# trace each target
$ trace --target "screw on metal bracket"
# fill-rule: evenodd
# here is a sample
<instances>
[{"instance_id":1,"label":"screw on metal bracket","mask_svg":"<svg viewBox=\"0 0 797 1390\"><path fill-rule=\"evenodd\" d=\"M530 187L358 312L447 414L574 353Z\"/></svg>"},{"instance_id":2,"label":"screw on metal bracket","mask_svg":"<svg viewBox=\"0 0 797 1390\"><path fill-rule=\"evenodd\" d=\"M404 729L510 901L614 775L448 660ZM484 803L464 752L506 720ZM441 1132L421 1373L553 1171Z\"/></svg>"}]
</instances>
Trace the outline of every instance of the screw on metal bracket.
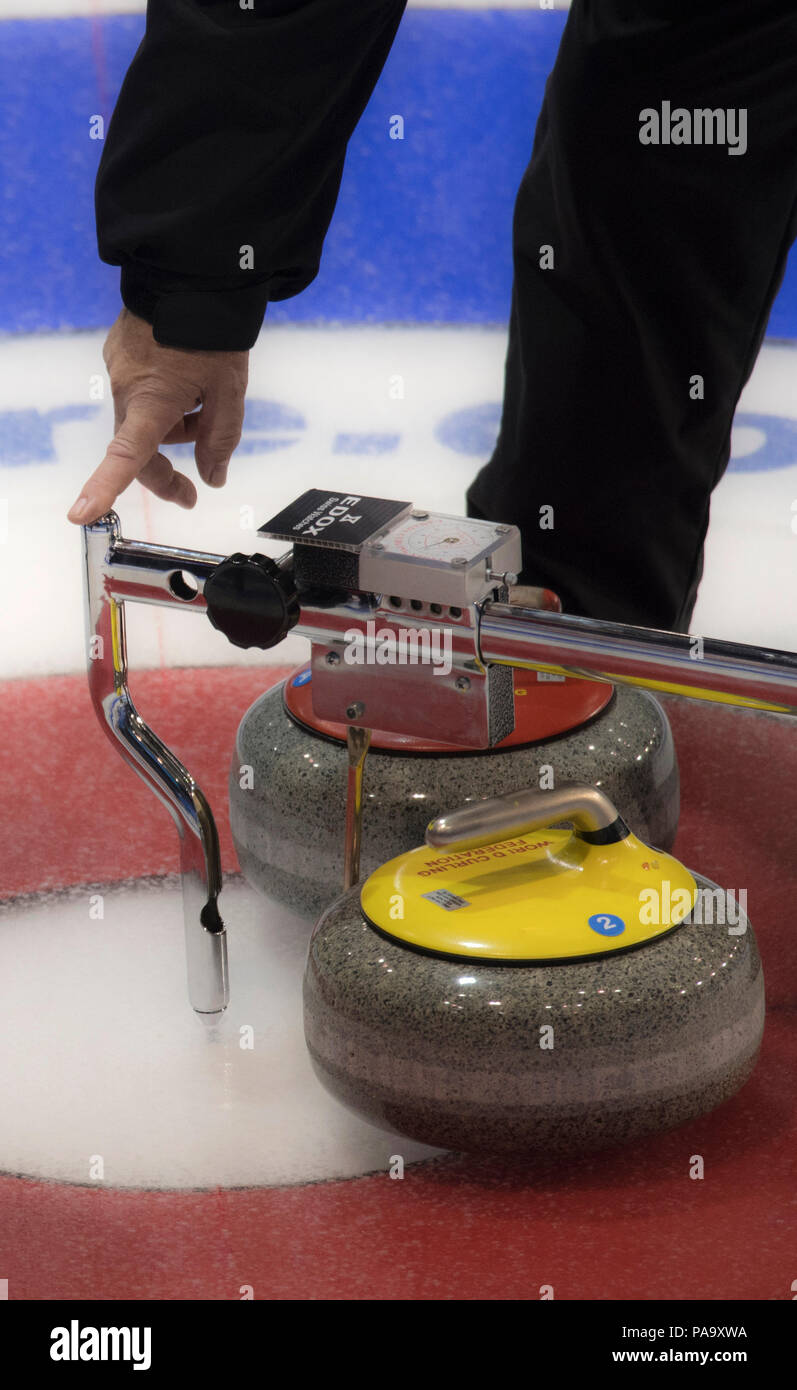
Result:
<instances>
[{"instance_id":1,"label":"screw on metal bracket","mask_svg":"<svg viewBox=\"0 0 797 1390\"><path fill-rule=\"evenodd\" d=\"M493 571L490 567L486 571L486 579L490 582L500 583L507 586L513 586L517 584L518 580L518 575L512 571L500 572Z\"/></svg>"},{"instance_id":2,"label":"screw on metal bracket","mask_svg":"<svg viewBox=\"0 0 797 1390\"><path fill-rule=\"evenodd\" d=\"M465 676L461 676L456 679L455 685L457 689L464 691L469 690L471 683L469 678Z\"/></svg>"}]
</instances>

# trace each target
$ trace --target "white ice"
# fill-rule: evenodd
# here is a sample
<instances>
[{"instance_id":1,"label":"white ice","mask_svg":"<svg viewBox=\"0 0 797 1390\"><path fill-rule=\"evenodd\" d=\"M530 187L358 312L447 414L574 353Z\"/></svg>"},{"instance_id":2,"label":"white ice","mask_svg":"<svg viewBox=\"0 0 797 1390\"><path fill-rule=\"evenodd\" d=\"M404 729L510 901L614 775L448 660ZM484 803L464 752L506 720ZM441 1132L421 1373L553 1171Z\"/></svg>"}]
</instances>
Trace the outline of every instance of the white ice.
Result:
<instances>
[{"instance_id":1,"label":"white ice","mask_svg":"<svg viewBox=\"0 0 797 1390\"><path fill-rule=\"evenodd\" d=\"M156 1187L290 1183L386 1170L392 1153L412 1160L430 1152L370 1128L327 1097L308 1065L301 1026L301 979L308 928L234 881L225 888L221 903L230 929L233 1004L215 1036L207 1033L186 1002L181 901L177 887L130 886L107 892L104 920L90 920L85 892L0 913L0 1047L4 1055L0 1104L0 1170L89 1184L92 1155L102 1155L107 1185ZM234 457L228 485L221 493L202 488L195 512L180 511L134 486L117 503L126 536L222 553L263 547L253 528L309 486L327 486L409 499L430 509L461 512L466 487L482 459L457 453L434 436L437 424L452 411L501 401L506 335L502 329L268 327L252 355L250 398L276 400L303 414L306 424L289 447ZM0 674L25 676L85 670L79 533L63 516L101 457L113 428L108 391L96 415L54 425L54 461L0 469ZM715 493L704 580L692 630L706 635L796 650L797 463L780 469L727 475ZM0 413L87 404L92 376L103 377L102 333L7 339L0 343ZM130 670L170 665L288 662L305 658L308 644L295 636L266 656L232 649L200 616L128 604ZM797 420L797 347L768 343L742 400L742 410ZM398 447L384 454L333 452L333 439L348 432L398 434ZM736 456L750 455L762 445L755 429L743 427L734 440ZM249 1024L255 1031L255 1049L241 1050L239 1029ZM168 835L175 833L162 809L152 804ZM391 394L397 376L403 380L403 396Z\"/></svg>"},{"instance_id":2,"label":"white ice","mask_svg":"<svg viewBox=\"0 0 797 1390\"><path fill-rule=\"evenodd\" d=\"M221 553L259 548L278 555L284 546L260 542L255 528L307 487L329 486L409 499L428 508L461 513L468 483L485 458L463 455L435 438L435 426L452 411L501 401L506 337L504 330L469 328L311 328L274 324L263 333L251 361L249 398L276 400L301 413L306 423L290 446L269 452L234 455L227 486L219 493L200 485L200 504L189 513L155 499L135 484L119 499L118 509L126 536ZM0 563L5 595L15 595L0 611L0 675L82 671L85 661L78 531L63 520L66 510L101 457L112 431L112 406L108 398L89 420L68 420L54 426L55 461L0 470ZM726 475L714 495L704 578L691 630L707 636L797 650L797 619L792 598L797 585L797 445L794 466ZM101 333L20 337L0 342L0 411L90 405L90 378L104 375ZM127 605L131 667L299 661L307 654L307 642L293 636L270 654L237 652L199 616ZM797 346L766 344L739 409L797 420ZM383 454L332 452L333 439L350 431L399 434L398 448ZM753 431L742 429L733 444L739 457L758 447ZM174 460L193 476L192 459ZM402 379L403 397L393 396L397 376Z\"/></svg>"},{"instance_id":3,"label":"white ice","mask_svg":"<svg viewBox=\"0 0 797 1390\"><path fill-rule=\"evenodd\" d=\"M369 1126L332 1099L314 1076L305 1047L302 1020L302 978L310 928L304 921L263 901L239 879L227 883L219 902L229 929L231 1005L215 1027L195 1015L187 1002L180 886L140 884L105 892L103 920L89 918L89 894L79 893L0 913L0 1024L3 1060L0 1079L0 1171L85 1184L153 1188L292 1184L383 1171L387 1177L391 1157L401 1154L406 1164L438 1152Z\"/></svg>"}]
</instances>

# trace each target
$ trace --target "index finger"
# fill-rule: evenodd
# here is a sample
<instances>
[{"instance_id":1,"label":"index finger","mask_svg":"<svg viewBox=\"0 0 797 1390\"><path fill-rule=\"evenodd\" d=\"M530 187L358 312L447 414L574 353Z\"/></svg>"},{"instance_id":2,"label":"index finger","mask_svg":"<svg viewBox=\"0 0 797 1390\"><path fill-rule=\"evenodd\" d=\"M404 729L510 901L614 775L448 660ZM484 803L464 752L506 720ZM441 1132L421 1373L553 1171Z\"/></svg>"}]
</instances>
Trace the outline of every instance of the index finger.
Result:
<instances>
[{"instance_id":1,"label":"index finger","mask_svg":"<svg viewBox=\"0 0 797 1390\"><path fill-rule=\"evenodd\" d=\"M79 497L68 513L68 520L84 525L98 519L112 507L116 499L137 476L157 451L164 437L183 416L183 402L138 397L132 400L123 421L110 444L102 461L86 482Z\"/></svg>"}]
</instances>

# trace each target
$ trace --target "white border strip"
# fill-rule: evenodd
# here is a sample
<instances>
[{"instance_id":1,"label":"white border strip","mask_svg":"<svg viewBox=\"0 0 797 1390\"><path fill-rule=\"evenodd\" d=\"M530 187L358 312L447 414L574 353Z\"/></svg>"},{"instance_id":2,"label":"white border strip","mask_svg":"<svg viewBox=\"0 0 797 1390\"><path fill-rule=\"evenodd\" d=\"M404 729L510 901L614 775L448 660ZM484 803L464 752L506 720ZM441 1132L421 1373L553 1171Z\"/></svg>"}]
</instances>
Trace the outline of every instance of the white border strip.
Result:
<instances>
[{"instance_id":1,"label":"white border strip","mask_svg":"<svg viewBox=\"0 0 797 1390\"><path fill-rule=\"evenodd\" d=\"M0 19L19 18L87 17L110 14L143 13L146 7L146 0L0 0ZM528 9L532 10L569 9L569 0L552 0L552 4L545 0L408 0L408 8L431 9L488 10Z\"/></svg>"}]
</instances>

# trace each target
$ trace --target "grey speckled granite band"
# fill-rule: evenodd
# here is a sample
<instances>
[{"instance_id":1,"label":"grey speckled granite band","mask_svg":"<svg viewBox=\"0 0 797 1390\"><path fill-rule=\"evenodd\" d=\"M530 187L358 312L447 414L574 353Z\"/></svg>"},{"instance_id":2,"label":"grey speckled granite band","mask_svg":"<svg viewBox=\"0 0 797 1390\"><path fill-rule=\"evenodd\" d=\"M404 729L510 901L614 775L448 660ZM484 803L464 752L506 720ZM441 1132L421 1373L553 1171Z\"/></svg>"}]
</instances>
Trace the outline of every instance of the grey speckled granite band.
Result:
<instances>
[{"instance_id":1,"label":"grey speckled granite band","mask_svg":"<svg viewBox=\"0 0 797 1390\"><path fill-rule=\"evenodd\" d=\"M483 960L454 961L414 951L377 933L362 916L357 887L335 902L318 923L311 942L304 986L305 1034L313 1064L324 1085L341 1101L377 1125L434 1146L469 1151L569 1154L617 1145L644 1134L672 1128L717 1106L739 1089L754 1068L765 1019L763 974L752 927L742 913L743 935L730 934L728 925L686 924L640 948L577 964L497 966ZM552 1024L554 1047L540 1047L540 1028ZM699 888L716 886L695 875Z\"/></svg>"},{"instance_id":2,"label":"grey speckled granite band","mask_svg":"<svg viewBox=\"0 0 797 1390\"><path fill-rule=\"evenodd\" d=\"M556 782L567 779L600 785L638 836L652 846L669 850L675 837L679 812L679 775L669 723L659 703L649 693L619 686L609 706L588 724L556 739L494 753L431 755L408 755L371 750L364 766L365 805L361 878L397 854L422 844L427 821L462 804L469 798L489 797L538 785L540 766L551 765ZM284 710L281 685L265 693L246 713L239 728L230 773L230 822L241 868L252 886L304 915L316 917L339 894L343 876L343 833L347 767L345 747L298 726ZM253 769L253 786L242 790L239 773L243 765Z\"/></svg>"}]
</instances>

